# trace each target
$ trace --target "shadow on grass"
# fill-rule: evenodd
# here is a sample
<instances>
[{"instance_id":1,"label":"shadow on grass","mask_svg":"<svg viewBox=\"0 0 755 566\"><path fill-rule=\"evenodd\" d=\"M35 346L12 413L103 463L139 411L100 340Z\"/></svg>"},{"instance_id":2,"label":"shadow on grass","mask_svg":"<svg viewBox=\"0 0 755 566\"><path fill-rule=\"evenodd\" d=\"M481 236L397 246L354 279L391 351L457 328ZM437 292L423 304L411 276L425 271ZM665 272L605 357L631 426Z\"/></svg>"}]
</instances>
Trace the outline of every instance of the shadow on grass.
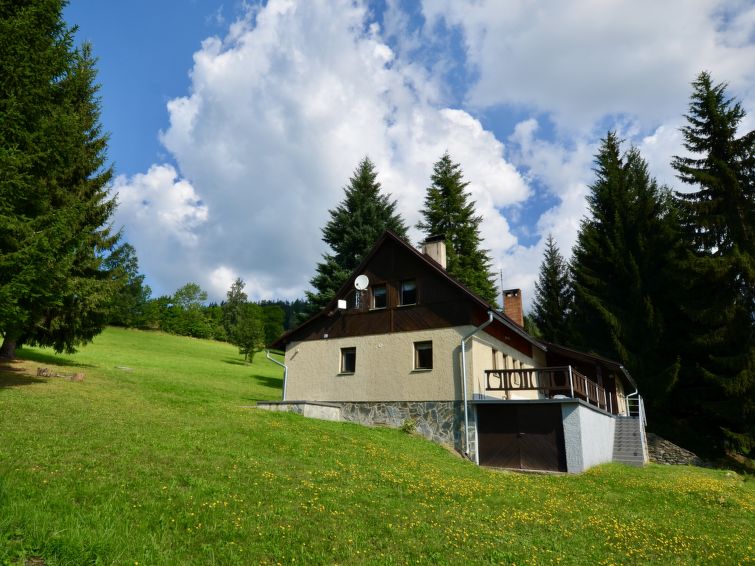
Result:
<instances>
[{"instance_id":1,"label":"shadow on grass","mask_svg":"<svg viewBox=\"0 0 755 566\"><path fill-rule=\"evenodd\" d=\"M37 383L45 383L46 379L41 379L28 373L26 368L22 367L15 367L11 361L2 361L0 364L0 389L23 385L31 385Z\"/></svg>"},{"instance_id":2,"label":"shadow on grass","mask_svg":"<svg viewBox=\"0 0 755 566\"><path fill-rule=\"evenodd\" d=\"M47 380L38 378L27 374L18 374L6 373L0 370L0 390L11 387L26 385L31 385L39 383L46 383Z\"/></svg>"},{"instance_id":3,"label":"shadow on grass","mask_svg":"<svg viewBox=\"0 0 755 566\"><path fill-rule=\"evenodd\" d=\"M242 359L228 358L227 358L223 360L223 361L228 364L235 365L245 366L249 366L252 365Z\"/></svg>"},{"instance_id":4,"label":"shadow on grass","mask_svg":"<svg viewBox=\"0 0 755 566\"><path fill-rule=\"evenodd\" d=\"M282 387L282 382L280 378L276 378L268 376L256 375L252 375L252 378L259 384L265 387L280 390Z\"/></svg>"},{"instance_id":5,"label":"shadow on grass","mask_svg":"<svg viewBox=\"0 0 755 566\"><path fill-rule=\"evenodd\" d=\"M31 361L65 367L72 367L93 368L97 366L91 364L79 363L72 361L53 355L25 349L21 349L17 353L18 358Z\"/></svg>"}]
</instances>

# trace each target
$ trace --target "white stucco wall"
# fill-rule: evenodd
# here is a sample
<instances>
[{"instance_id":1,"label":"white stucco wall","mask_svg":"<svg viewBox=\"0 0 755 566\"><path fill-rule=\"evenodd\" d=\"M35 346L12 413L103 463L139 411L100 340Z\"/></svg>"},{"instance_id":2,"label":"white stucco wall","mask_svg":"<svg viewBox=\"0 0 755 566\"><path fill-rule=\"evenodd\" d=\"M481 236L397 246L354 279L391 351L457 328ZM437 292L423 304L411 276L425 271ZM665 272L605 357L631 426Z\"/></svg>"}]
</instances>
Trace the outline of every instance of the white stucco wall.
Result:
<instances>
[{"instance_id":1,"label":"white stucco wall","mask_svg":"<svg viewBox=\"0 0 755 566\"><path fill-rule=\"evenodd\" d=\"M475 328L470 326L345 338L338 338L297 342L287 345L284 362L288 367L287 400L336 401L442 401L463 399L461 380L461 339ZM497 350L500 368L535 367L535 360L481 331L467 342L467 384L469 398L484 391L486 380L484 370L493 369L493 349ZM414 370L414 342L433 341L433 370ZM341 348L356 348L356 368L353 374L340 374ZM537 398L537 392L518 392L516 398Z\"/></svg>"},{"instance_id":2,"label":"white stucco wall","mask_svg":"<svg viewBox=\"0 0 755 566\"><path fill-rule=\"evenodd\" d=\"M454 400L462 398L460 378L460 343L462 336L472 330L472 326L367 336L304 341L290 344L286 349L285 362L288 367L287 400L346 401L387 401ZM414 370L414 342L433 341L433 370ZM356 368L353 374L340 374L341 348L356 347Z\"/></svg>"},{"instance_id":3,"label":"white stucco wall","mask_svg":"<svg viewBox=\"0 0 755 566\"><path fill-rule=\"evenodd\" d=\"M615 418L599 411L590 408L577 402L566 402L561 405L563 422L567 467L567 472L581 472L593 466L603 463L612 461L615 435Z\"/></svg>"}]
</instances>

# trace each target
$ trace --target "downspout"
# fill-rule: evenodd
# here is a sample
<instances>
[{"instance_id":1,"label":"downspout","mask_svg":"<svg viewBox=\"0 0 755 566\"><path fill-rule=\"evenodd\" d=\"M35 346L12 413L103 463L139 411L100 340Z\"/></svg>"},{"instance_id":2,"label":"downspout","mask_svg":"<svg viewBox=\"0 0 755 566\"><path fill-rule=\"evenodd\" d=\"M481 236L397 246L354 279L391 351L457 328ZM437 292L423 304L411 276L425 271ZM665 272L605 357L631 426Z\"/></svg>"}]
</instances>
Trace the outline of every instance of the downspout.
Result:
<instances>
[{"instance_id":1,"label":"downspout","mask_svg":"<svg viewBox=\"0 0 755 566\"><path fill-rule=\"evenodd\" d=\"M476 328L470 333L461 339L461 354L462 358L461 362L462 368L461 368L463 388L464 418L465 445L464 450L466 456L469 457L469 430L468 407L467 381L466 362L466 351L465 353L466 342L471 338L479 331L483 329L487 326L492 323L494 315L492 311L488 311L488 320Z\"/></svg>"},{"instance_id":2,"label":"downspout","mask_svg":"<svg viewBox=\"0 0 755 566\"><path fill-rule=\"evenodd\" d=\"M286 401L287 374L288 370L286 365L276 360L270 356L269 350L265 350L266 354L266 358L276 364L284 368L283 387L282 401Z\"/></svg>"}]
</instances>

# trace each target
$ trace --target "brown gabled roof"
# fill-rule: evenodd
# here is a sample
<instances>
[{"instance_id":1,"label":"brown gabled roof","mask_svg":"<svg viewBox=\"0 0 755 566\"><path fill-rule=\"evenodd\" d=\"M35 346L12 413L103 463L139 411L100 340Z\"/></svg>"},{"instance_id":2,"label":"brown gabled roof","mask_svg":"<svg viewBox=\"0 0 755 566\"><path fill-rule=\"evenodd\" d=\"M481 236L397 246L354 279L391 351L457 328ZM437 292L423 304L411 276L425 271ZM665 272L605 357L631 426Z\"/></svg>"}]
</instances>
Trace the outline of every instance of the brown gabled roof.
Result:
<instances>
[{"instance_id":1,"label":"brown gabled roof","mask_svg":"<svg viewBox=\"0 0 755 566\"><path fill-rule=\"evenodd\" d=\"M335 295L333 300L323 309L296 327L286 332L269 346L276 349L284 349L289 336L310 324L321 317L325 316L336 308L338 298L346 291L352 287L357 276L361 273L383 244L388 240L393 241L415 256L419 261L423 262L451 284L461 290L466 297L484 309L493 313L494 319L506 326L536 347L545 350L545 346L529 334L505 314L501 312L447 272L439 263L419 251L392 231L386 230L380 237L370 251L363 259Z\"/></svg>"}]
</instances>

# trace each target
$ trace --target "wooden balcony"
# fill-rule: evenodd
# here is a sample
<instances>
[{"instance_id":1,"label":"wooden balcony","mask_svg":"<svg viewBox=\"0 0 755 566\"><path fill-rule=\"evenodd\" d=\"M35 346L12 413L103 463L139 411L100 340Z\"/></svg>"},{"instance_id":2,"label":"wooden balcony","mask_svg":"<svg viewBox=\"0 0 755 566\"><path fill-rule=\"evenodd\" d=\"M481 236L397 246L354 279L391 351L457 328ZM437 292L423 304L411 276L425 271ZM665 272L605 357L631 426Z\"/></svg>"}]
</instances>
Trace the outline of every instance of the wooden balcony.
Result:
<instances>
[{"instance_id":1,"label":"wooden balcony","mask_svg":"<svg viewBox=\"0 0 755 566\"><path fill-rule=\"evenodd\" d=\"M610 413L617 414L617 409L614 405L612 394L596 383L569 366L560 367L532 368L527 369L485 370L486 378L486 392L503 392L508 393L520 391L537 391L547 398L552 398L559 396L581 399Z\"/></svg>"}]
</instances>

